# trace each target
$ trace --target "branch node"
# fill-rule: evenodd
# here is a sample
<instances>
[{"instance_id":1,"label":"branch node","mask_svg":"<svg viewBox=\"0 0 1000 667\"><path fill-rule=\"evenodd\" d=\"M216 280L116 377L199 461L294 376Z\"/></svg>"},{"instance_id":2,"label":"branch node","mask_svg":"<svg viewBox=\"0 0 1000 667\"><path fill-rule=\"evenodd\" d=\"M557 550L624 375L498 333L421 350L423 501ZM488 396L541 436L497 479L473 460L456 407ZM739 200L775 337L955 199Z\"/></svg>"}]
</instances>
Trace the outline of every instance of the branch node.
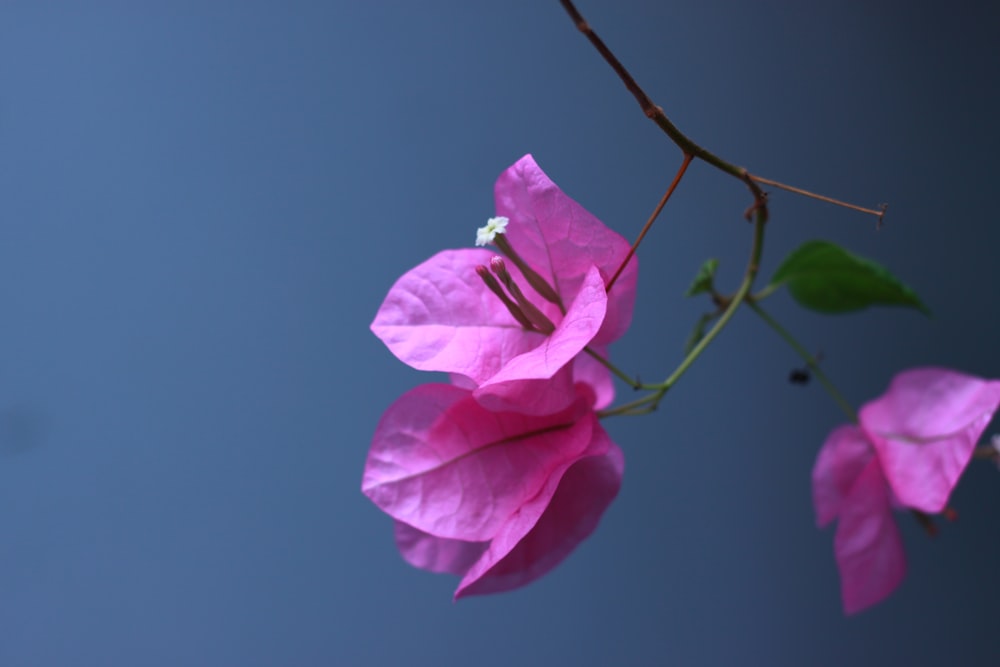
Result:
<instances>
[{"instance_id":1,"label":"branch node","mask_svg":"<svg viewBox=\"0 0 1000 667\"><path fill-rule=\"evenodd\" d=\"M886 213L888 207L888 203L881 203L878 207L878 212L877 216L876 229L877 231L881 229L883 225L883 220Z\"/></svg>"},{"instance_id":2,"label":"branch node","mask_svg":"<svg viewBox=\"0 0 1000 667\"><path fill-rule=\"evenodd\" d=\"M754 179L745 168L740 170L740 177L750 190L754 198L754 203L744 211L744 217L747 222L751 222L755 213L760 212L762 218L762 222L766 222L768 218L768 211L767 207L768 199L768 193L761 189Z\"/></svg>"}]
</instances>

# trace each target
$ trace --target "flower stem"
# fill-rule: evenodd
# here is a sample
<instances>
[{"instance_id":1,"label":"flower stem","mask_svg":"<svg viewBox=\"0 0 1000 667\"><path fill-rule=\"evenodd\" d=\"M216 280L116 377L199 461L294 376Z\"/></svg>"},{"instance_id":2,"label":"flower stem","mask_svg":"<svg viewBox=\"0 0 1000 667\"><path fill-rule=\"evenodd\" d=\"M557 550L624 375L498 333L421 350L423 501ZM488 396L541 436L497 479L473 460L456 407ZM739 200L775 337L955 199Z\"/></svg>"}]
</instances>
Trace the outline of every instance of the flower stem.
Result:
<instances>
[{"instance_id":1,"label":"flower stem","mask_svg":"<svg viewBox=\"0 0 1000 667\"><path fill-rule=\"evenodd\" d=\"M670 376L660 384L645 387L656 390L649 395L614 408L599 411L599 417L642 414L656 410L663 397L726 326L740 305L746 300L758 272L762 253L767 214L763 201L759 201L753 208L755 216L753 241L749 261L741 284L714 325L684 358Z\"/></svg>"},{"instance_id":2,"label":"flower stem","mask_svg":"<svg viewBox=\"0 0 1000 667\"><path fill-rule=\"evenodd\" d=\"M653 390L658 388L658 385L650 385L642 383L636 379L634 379L616 366L607 359L589 347L585 347L583 351L604 366L616 376L635 390Z\"/></svg>"},{"instance_id":3,"label":"flower stem","mask_svg":"<svg viewBox=\"0 0 1000 667\"><path fill-rule=\"evenodd\" d=\"M772 294L782 287L782 285L773 283L764 287L751 296L750 300L754 302L759 302Z\"/></svg>"},{"instance_id":4,"label":"flower stem","mask_svg":"<svg viewBox=\"0 0 1000 667\"><path fill-rule=\"evenodd\" d=\"M728 323L741 303L745 301L758 272L760 259L763 249L763 243L766 215L766 209L762 205L756 209L756 217L753 241L750 258L741 284L714 325L694 347L677 368L661 385L664 392L673 386Z\"/></svg>"},{"instance_id":5,"label":"flower stem","mask_svg":"<svg viewBox=\"0 0 1000 667\"><path fill-rule=\"evenodd\" d=\"M816 376L827 392L838 406L852 422L857 423L858 417L855 411L821 369L813 356L783 327L762 308L759 304L752 300L748 300L747 305L791 347L804 361L808 367Z\"/></svg>"},{"instance_id":6,"label":"flower stem","mask_svg":"<svg viewBox=\"0 0 1000 667\"><path fill-rule=\"evenodd\" d=\"M617 270L606 286L606 291L610 292L612 287L636 251L654 222L671 196L685 173L693 158L691 154L685 153L682 163L673 180L642 229L626 256Z\"/></svg>"},{"instance_id":7,"label":"flower stem","mask_svg":"<svg viewBox=\"0 0 1000 667\"><path fill-rule=\"evenodd\" d=\"M657 392L619 406L598 411L597 414L599 418L618 416L633 416L652 412L657 409L661 392Z\"/></svg>"}]
</instances>

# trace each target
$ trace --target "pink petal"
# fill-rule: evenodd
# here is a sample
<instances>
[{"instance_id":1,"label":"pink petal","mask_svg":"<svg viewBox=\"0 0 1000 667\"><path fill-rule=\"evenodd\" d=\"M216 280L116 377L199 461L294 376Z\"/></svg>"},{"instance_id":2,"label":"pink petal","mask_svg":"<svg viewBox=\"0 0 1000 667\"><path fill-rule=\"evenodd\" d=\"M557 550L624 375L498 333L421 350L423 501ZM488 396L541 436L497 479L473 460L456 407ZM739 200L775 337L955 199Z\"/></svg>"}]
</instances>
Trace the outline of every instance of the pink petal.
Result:
<instances>
[{"instance_id":1,"label":"pink petal","mask_svg":"<svg viewBox=\"0 0 1000 667\"><path fill-rule=\"evenodd\" d=\"M395 539L397 547L405 560L415 567L433 572L463 575L482 555L488 546L488 542L470 542L432 536L402 522L395 521Z\"/></svg>"},{"instance_id":2,"label":"pink petal","mask_svg":"<svg viewBox=\"0 0 1000 667\"><path fill-rule=\"evenodd\" d=\"M874 456L874 451L861 430L853 425L844 425L837 428L829 435L819 453L812 474L812 485L814 505L817 517L817 526L824 527L841 513L843 502L847 498L865 467Z\"/></svg>"},{"instance_id":3,"label":"pink petal","mask_svg":"<svg viewBox=\"0 0 1000 667\"><path fill-rule=\"evenodd\" d=\"M535 383L535 392L521 386L521 382L527 380L548 380L567 365L591 341L603 322L607 303L607 294L597 268L592 266L587 273L581 288L554 332L535 347L511 359L491 377L482 381L476 395L481 403L490 404L485 397L492 396L504 399L499 405L534 414L542 414L565 408L574 398L571 375L559 386Z\"/></svg>"},{"instance_id":4,"label":"pink petal","mask_svg":"<svg viewBox=\"0 0 1000 667\"><path fill-rule=\"evenodd\" d=\"M594 410L600 410L608 406L613 402L615 394L615 387L611 372L602 364L588 354L580 354L574 359L572 372L574 381L588 386L596 397L592 406ZM608 358L607 347L591 345L591 349L604 358Z\"/></svg>"},{"instance_id":5,"label":"pink petal","mask_svg":"<svg viewBox=\"0 0 1000 667\"><path fill-rule=\"evenodd\" d=\"M401 361L419 370L457 373L468 377L478 384L494 375L510 360L543 343L545 336L524 330L494 294L488 290L476 272L476 266L487 265L495 253L485 250L444 250L406 273L393 285L371 325L371 329ZM508 267L511 273L522 286L526 282L515 267Z\"/></svg>"},{"instance_id":6,"label":"pink petal","mask_svg":"<svg viewBox=\"0 0 1000 667\"><path fill-rule=\"evenodd\" d=\"M610 280L629 251L630 244L565 194L547 177L530 154L524 156L500 175L494 187L496 214L509 218L507 236L514 249L527 263L552 284L564 300L572 301L580 290L586 273L592 265L597 265L604 281ZM607 316L594 343L604 345L620 337L630 325L635 295L638 267L637 260L634 256L611 290Z\"/></svg>"},{"instance_id":7,"label":"pink petal","mask_svg":"<svg viewBox=\"0 0 1000 667\"><path fill-rule=\"evenodd\" d=\"M563 411L576 400L577 396L573 380L573 370L571 365L566 365L549 379L512 380L505 382L489 382L482 386L473 390L473 395L482 406L494 412L512 411L532 415L544 415Z\"/></svg>"},{"instance_id":8,"label":"pink petal","mask_svg":"<svg viewBox=\"0 0 1000 667\"><path fill-rule=\"evenodd\" d=\"M940 368L920 368L901 373L895 377L886 394L862 407L860 421L875 447L887 479L900 502L909 507L932 513L941 511L969 460L976 444L1000 403L1000 381L989 381Z\"/></svg>"},{"instance_id":9,"label":"pink petal","mask_svg":"<svg viewBox=\"0 0 1000 667\"><path fill-rule=\"evenodd\" d=\"M552 306L547 304L548 313L558 324L550 336L524 330L496 297L482 283L474 268L494 255L486 251L443 251L405 274L391 289L371 326L372 330L400 360L420 370L447 372L467 378L481 389L477 393L483 403L496 409L515 410L538 414L562 410L574 400L571 377L553 385L537 381L534 388L519 385L521 381L550 380L594 338L604 320L608 299L598 268L591 266L564 317ZM517 282L527 284L515 267L508 267Z\"/></svg>"},{"instance_id":10,"label":"pink petal","mask_svg":"<svg viewBox=\"0 0 1000 667\"><path fill-rule=\"evenodd\" d=\"M586 408L582 400L565 412L538 417L509 412L495 413L480 406L467 390L444 384L421 385L403 396L386 411L376 430L363 478L362 491L380 508L394 518L433 536L470 541L487 541L503 528L509 517L546 487L552 474L578 458L591 441L594 419L579 418Z\"/></svg>"},{"instance_id":11,"label":"pink petal","mask_svg":"<svg viewBox=\"0 0 1000 667\"><path fill-rule=\"evenodd\" d=\"M452 385L471 391L475 390L477 388L477 384L471 379L459 374L450 374L449 379Z\"/></svg>"},{"instance_id":12,"label":"pink petal","mask_svg":"<svg viewBox=\"0 0 1000 667\"><path fill-rule=\"evenodd\" d=\"M591 414L589 419L594 419L593 439L581 459L567 464L551 476L543 492L528 502L513 515L493 540L484 554L469 570L460 583L454 597L501 592L525 585L544 575L559 563L596 528L600 518L620 489L624 465L622 452L610 439Z\"/></svg>"},{"instance_id":13,"label":"pink petal","mask_svg":"<svg viewBox=\"0 0 1000 667\"><path fill-rule=\"evenodd\" d=\"M901 582L905 575L906 563L901 538L890 507L888 487L877 460L873 458L862 472L842 507L835 537L834 550L841 578L842 597L845 613L854 614L886 598Z\"/></svg>"}]
</instances>

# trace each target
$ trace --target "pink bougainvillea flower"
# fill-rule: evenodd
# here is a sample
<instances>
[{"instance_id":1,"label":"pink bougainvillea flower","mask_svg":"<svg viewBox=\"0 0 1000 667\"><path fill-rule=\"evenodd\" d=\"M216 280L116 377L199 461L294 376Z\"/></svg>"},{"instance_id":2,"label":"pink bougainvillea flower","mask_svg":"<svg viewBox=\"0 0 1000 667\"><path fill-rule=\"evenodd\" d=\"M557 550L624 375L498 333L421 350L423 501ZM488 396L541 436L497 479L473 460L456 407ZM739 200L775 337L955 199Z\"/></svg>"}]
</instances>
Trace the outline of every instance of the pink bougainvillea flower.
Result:
<instances>
[{"instance_id":1,"label":"pink bougainvillea flower","mask_svg":"<svg viewBox=\"0 0 1000 667\"><path fill-rule=\"evenodd\" d=\"M886 394L862 407L859 418L877 452L887 480L902 505L930 513L940 512L968 462L979 439L1000 403L1000 381L986 380L940 368L919 368L895 376Z\"/></svg>"},{"instance_id":2,"label":"pink bougainvillea flower","mask_svg":"<svg viewBox=\"0 0 1000 667\"><path fill-rule=\"evenodd\" d=\"M844 425L832 432L821 449L813 471L813 494L818 526L823 527L837 517L838 521L834 544L834 551L840 573L842 601L845 613L853 614L884 599L901 583L906 571L906 563L901 537L893 516L891 493L873 448L862 430L852 425Z\"/></svg>"},{"instance_id":3,"label":"pink bougainvillea flower","mask_svg":"<svg viewBox=\"0 0 1000 667\"><path fill-rule=\"evenodd\" d=\"M362 490L376 505L396 520L396 544L406 560L419 568L462 576L455 597L504 591L523 586L551 570L594 530L600 517L620 489L624 457L600 425L593 410L594 394L584 385L578 385L576 402L560 413L541 416L488 410L472 397L470 390L446 384L427 384L408 392L387 410L377 428L364 472Z\"/></svg>"},{"instance_id":4,"label":"pink bougainvillea flower","mask_svg":"<svg viewBox=\"0 0 1000 667\"><path fill-rule=\"evenodd\" d=\"M527 327L487 284L496 252L474 248L442 251L403 275L391 288L370 328L399 359L419 370L449 372L459 385L472 387L478 401L493 409L513 409L537 415L560 410L574 401L574 360L586 346L602 350L624 333L630 323L636 288L637 261L633 258L609 293L604 287L629 252L629 243L564 194L527 154L500 175L495 187L496 217L481 232L480 243L502 233L501 249L513 249L514 256L502 265L513 285L550 326ZM599 408L611 401L609 371L590 365L582 375L585 382L595 382Z\"/></svg>"},{"instance_id":5,"label":"pink bougainvillea flower","mask_svg":"<svg viewBox=\"0 0 1000 667\"><path fill-rule=\"evenodd\" d=\"M838 518L834 549L840 573L845 613L855 613L886 598L902 581L906 567L902 541L892 513L893 506L925 512L939 512L944 508L981 435L1000 403L1000 381L984 380L945 369L921 368L897 374L884 395L865 405L859 413L859 425L845 425L834 430L823 445L813 470L813 499L820 527Z\"/></svg>"}]
</instances>

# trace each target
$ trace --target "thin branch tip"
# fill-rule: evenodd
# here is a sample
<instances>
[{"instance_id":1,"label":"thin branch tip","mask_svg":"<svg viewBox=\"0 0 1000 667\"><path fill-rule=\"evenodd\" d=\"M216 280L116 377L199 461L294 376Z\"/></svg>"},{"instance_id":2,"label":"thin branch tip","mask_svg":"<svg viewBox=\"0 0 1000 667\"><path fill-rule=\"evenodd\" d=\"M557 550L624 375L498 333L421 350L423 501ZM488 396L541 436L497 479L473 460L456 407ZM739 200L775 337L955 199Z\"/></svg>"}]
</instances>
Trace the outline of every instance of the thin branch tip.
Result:
<instances>
[{"instance_id":1,"label":"thin branch tip","mask_svg":"<svg viewBox=\"0 0 1000 667\"><path fill-rule=\"evenodd\" d=\"M570 16L571 20L575 23L578 29L582 32L586 32L590 30L589 26L577 9L571 0L559 0L564 9Z\"/></svg>"}]
</instances>

